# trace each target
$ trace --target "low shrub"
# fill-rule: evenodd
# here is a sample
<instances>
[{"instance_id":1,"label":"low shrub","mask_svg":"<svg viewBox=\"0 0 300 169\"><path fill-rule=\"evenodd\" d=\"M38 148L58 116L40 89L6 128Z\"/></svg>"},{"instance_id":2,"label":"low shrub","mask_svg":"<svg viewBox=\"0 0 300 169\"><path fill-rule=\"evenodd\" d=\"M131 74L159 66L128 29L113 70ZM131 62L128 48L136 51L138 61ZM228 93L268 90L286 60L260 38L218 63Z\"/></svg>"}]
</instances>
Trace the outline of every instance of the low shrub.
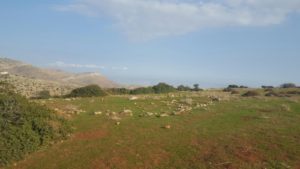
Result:
<instances>
[{"instance_id":1,"label":"low shrub","mask_svg":"<svg viewBox=\"0 0 300 169\"><path fill-rule=\"evenodd\" d=\"M45 146L54 141L67 138L67 137L71 130L68 122L61 117L56 114L52 111L36 103L29 102L27 99L7 89L0 88L0 168L5 165L13 161L20 160L27 154L38 150L41 146Z\"/></svg>"},{"instance_id":2,"label":"low shrub","mask_svg":"<svg viewBox=\"0 0 300 169\"><path fill-rule=\"evenodd\" d=\"M40 91L38 94L37 99L49 99L51 96L49 91L47 90L43 90L45 91Z\"/></svg>"},{"instance_id":3,"label":"low shrub","mask_svg":"<svg viewBox=\"0 0 300 169\"><path fill-rule=\"evenodd\" d=\"M281 95L273 91L269 91L269 92L265 94L265 96L269 97L273 97L271 96L276 97L281 97Z\"/></svg>"},{"instance_id":4,"label":"low shrub","mask_svg":"<svg viewBox=\"0 0 300 169\"><path fill-rule=\"evenodd\" d=\"M245 93L241 96L246 97L250 97L259 96L260 94L256 91L249 91Z\"/></svg>"},{"instance_id":5,"label":"low shrub","mask_svg":"<svg viewBox=\"0 0 300 169\"><path fill-rule=\"evenodd\" d=\"M285 83L280 86L282 88L296 88L297 86L293 83Z\"/></svg>"},{"instance_id":6,"label":"low shrub","mask_svg":"<svg viewBox=\"0 0 300 169\"><path fill-rule=\"evenodd\" d=\"M152 88L156 94L164 93L168 93L176 91L176 89L172 86L168 84L164 83L160 83L156 85L152 87Z\"/></svg>"},{"instance_id":7,"label":"low shrub","mask_svg":"<svg viewBox=\"0 0 300 169\"><path fill-rule=\"evenodd\" d=\"M232 90L231 93L232 94L240 94L240 92L236 90Z\"/></svg>"},{"instance_id":8,"label":"low shrub","mask_svg":"<svg viewBox=\"0 0 300 169\"><path fill-rule=\"evenodd\" d=\"M286 92L287 94L294 95L300 95L300 91L290 91Z\"/></svg>"},{"instance_id":9,"label":"low shrub","mask_svg":"<svg viewBox=\"0 0 300 169\"><path fill-rule=\"evenodd\" d=\"M66 95L66 97L94 97L105 96L108 94L102 90L98 85L89 85L84 87L83 87L72 90L70 94Z\"/></svg>"}]
</instances>

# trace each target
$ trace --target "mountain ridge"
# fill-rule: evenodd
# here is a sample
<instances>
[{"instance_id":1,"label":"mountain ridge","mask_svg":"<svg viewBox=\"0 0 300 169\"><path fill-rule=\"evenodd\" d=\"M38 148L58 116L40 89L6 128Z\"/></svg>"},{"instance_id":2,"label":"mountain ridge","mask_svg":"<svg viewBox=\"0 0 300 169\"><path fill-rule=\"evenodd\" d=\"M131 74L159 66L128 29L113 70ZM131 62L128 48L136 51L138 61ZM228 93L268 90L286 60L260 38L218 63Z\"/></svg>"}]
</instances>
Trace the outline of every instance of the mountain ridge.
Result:
<instances>
[{"instance_id":1,"label":"mountain ridge","mask_svg":"<svg viewBox=\"0 0 300 169\"><path fill-rule=\"evenodd\" d=\"M109 88L118 87L119 85L99 73L95 72L93 72L73 73L58 69L41 68L30 64L24 63L24 62L12 59L3 57L1 58L0 56L0 71L3 72L7 72L10 74L21 76L29 78L36 79L53 82L65 85L66 84L71 84L75 86L83 86L91 84L95 84L98 85L103 88Z\"/></svg>"}]
</instances>

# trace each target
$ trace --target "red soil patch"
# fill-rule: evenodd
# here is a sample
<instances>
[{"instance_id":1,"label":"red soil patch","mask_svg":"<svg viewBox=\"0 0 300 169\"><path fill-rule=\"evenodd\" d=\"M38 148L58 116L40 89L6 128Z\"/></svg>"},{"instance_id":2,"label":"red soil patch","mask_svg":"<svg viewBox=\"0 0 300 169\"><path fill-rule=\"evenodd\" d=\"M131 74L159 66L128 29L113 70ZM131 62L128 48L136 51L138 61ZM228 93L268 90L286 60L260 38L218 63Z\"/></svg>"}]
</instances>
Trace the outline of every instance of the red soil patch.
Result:
<instances>
[{"instance_id":1,"label":"red soil patch","mask_svg":"<svg viewBox=\"0 0 300 169\"><path fill-rule=\"evenodd\" d=\"M106 136L107 134L107 132L103 130L92 130L94 131L89 131L77 133L74 136L75 139L83 140L87 140L100 139Z\"/></svg>"},{"instance_id":2,"label":"red soil patch","mask_svg":"<svg viewBox=\"0 0 300 169\"><path fill-rule=\"evenodd\" d=\"M108 160L104 160L103 158L99 158L92 161L91 164L91 169L112 169L110 168L121 169L128 168L127 163L127 161L123 158L119 156L114 156L112 157Z\"/></svg>"},{"instance_id":3,"label":"red soil patch","mask_svg":"<svg viewBox=\"0 0 300 169\"><path fill-rule=\"evenodd\" d=\"M238 146L235 151L234 154L240 159L248 163L253 164L257 162L261 162L262 160L262 158L260 154L254 149L253 149L251 145L241 145L243 146Z\"/></svg>"}]
</instances>

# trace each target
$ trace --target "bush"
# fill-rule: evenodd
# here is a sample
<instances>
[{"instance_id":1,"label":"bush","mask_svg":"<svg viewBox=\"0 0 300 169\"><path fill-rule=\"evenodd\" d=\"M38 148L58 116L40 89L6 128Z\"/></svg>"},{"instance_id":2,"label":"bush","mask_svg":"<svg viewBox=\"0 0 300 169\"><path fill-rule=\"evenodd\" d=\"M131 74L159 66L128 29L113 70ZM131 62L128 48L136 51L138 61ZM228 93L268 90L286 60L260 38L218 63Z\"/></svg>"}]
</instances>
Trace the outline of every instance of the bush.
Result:
<instances>
[{"instance_id":1,"label":"bush","mask_svg":"<svg viewBox=\"0 0 300 169\"><path fill-rule=\"evenodd\" d=\"M286 92L287 94L294 95L300 95L300 91L290 91Z\"/></svg>"},{"instance_id":2,"label":"bush","mask_svg":"<svg viewBox=\"0 0 300 169\"><path fill-rule=\"evenodd\" d=\"M112 89L107 89L106 91L111 94L116 95L121 95L130 94L131 90L124 88L110 88Z\"/></svg>"},{"instance_id":3,"label":"bush","mask_svg":"<svg viewBox=\"0 0 300 169\"><path fill-rule=\"evenodd\" d=\"M231 84L230 86L229 84L227 88L239 88L239 86L234 84Z\"/></svg>"},{"instance_id":4,"label":"bush","mask_svg":"<svg viewBox=\"0 0 300 169\"><path fill-rule=\"evenodd\" d=\"M22 159L26 154L33 152L37 150L42 146L48 145L51 142L57 140L66 138L69 132L71 131L67 121L60 117L50 110L36 103L31 103L25 98L13 92L6 89L0 88L0 167L5 165L13 161Z\"/></svg>"},{"instance_id":5,"label":"bush","mask_svg":"<svg viewBox=\"0 0 300 169\"><path fill-rule=\"evenodd\" d=\"M279 87L284 88L296 88L297 86L293 83L286 83L284 84L283 84Z\"/></svg>"},{"instance_id":6,"label":"bush","mask_svg":"<svg viewBox=\"0 0 300 169\"><path fill-rule=\"evenodd\" d=\"M267 93L266 92L265 96L270 97L274 96L275 97L281 97L281 95L273 91L271 91Z\"/></svg>"},{"instance_id":7,"label":"bush","mask_svg":"<svg viewBox=\"0 0 300 169\"><path fill-rule=\"evenodd\" d=\"M88 86L87 86L75 89L71 91L72 92L65 97L92 97L105 96L108 94L102 90L98 85L90 85Z\"/></svg>"},{"instance_id":8,"label":"bush","mask_svg":"<svg viewBox=\"0 0 300 169\"><path fill-rule=\"evenodd\" d=\"M203 89L199 88L199 84L194 84L194 88L193 91L203 91Z\"/></svg>"},{"instance_id":9,"label":"bush","mask_svg":"<svg viewBox=\"0 0 300 169\"><path fill-rule=\"evenodd\" d=\"M167 93L176 91L176 89L172 86L165 83L160 83L152 87L155 93L159 94L160 93Z\"/></svg>"},{"instance_id":10,"label":"bush","mask_svg":"<svg viewBox=\"0 0 300 169\"><path fill-rule=\"evenodd\" d=\"M240 94L240 92L236 90L232 90L231 93L232 94Z\"/></svg>"},{"instance_id":11,"label":"bush","mask_svg":"<svg viewBox=\"0 0 300 169\"><path fill-rule=\"evenodd\" d=\"M241 96L245 97L249 97L258 96L261 95L256 91L249 91L245 93Z\"/></svg>"},{"instance_id":12,"label":"bush","mask_svg":"<svg viewBox=\"0 0 300 169\"><path fill-rule=\"evenodd\" d=\"M154 91L152 87L140 87L142 88L137 88L131 91L130 90L130 94L149 94L154 93Z\"/></svg>"},{"instance_id":13,"label":"bush","mask_svg":"<svg viewBox=\"0 0 300 169\"><path fill-rule=\"evenodd\" d=\"M182 85L181 85L177 87L177 90L180 91L192 91L192 89L190 87Z\"/></svg>"},{"instance_id":14,"label":"bush","mask_svg":"<svg viewBox=\"0 0 300 169\"><path fill-rule=\"evenodd\" d=\"M38 94L37 99L49 99L51 96L49 91L45 90L44 91L40 91Z\"/></svg>"},{"instance_id":15,"label":"bush","mask_svg":"<svg viewBox=\"0 0 300 169\"><path fill-rule=\"evenodd\" d=\"M226 88L222 90L225 92L231 92L235 90L232 88Z\"/></svg>"},{"instance_id":16,"label":"bush","mask_svg":"<svg viewBox=\"0 0 300 169\"><path fill-rule=\"evenodd\" d=\"M243 85L240 86L233 84L232 85L228 85L228 87L222 90L225 92L232 92L234 88L235 89L241 88L239 89L244 89L249 88L247 86L243 86Z\"/></svg>"},{"instance_id":17,"label":"bush","mask_svg":"<svg viewBox=\"0 0 300 169\"><path fill-rule=\"evenodd\" d=\"M130 89L121 88L107 89L106 91L112 94L134 94L132 95L141 94L149 94L154 93L158 94L163 93L167 93L176 91L176 89L172 86L165 83L160 83L156 85L151 87L141 87L134 89L130 90ZM192 90L189 87L182 86L181 85L180 90Z\"/></svg>"},{"instance_id":18,"label":"bush","mask_svg":"<svg viewBox=\"0 0 300 169\"><path fill-rule=\"evenodd\" d=\"M262 86L263 89L273 89L275 87L271 86Z\"/></svg>"}]
</instances>

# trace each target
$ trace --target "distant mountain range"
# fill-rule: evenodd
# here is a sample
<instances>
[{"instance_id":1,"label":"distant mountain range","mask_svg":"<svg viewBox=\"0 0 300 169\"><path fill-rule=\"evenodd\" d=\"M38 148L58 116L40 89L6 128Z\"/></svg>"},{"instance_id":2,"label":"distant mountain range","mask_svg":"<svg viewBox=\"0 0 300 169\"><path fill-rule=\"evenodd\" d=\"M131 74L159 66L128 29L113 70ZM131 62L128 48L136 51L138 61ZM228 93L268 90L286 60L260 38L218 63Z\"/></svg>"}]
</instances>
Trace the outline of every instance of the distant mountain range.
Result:
<instances>
[{"instance_id":1,"label":"distant mountain range","mask_svg":"<svg viewBox=\"0 0 300 169\"><path fill-rule=\"evenodd\" d=\"M15 60L7 58L0 58L0 72L3 77L6 73L6 80L14 84L12 85L23 86L18 90L27 90L26 93L28 93L28 87L31 84L37 84L41 89L33 89L31 86L30 90L34 90L36 92L43 89L49 89L55 94L60 94L56 92L51 88L57 88L56 90L60 91L63 95L64 91L69 91L67 90L59 90L58 88L64 87L70 89L78 87L85 86L91 84L96 84L103 88L108 88L119 87L119 85L99 73L92 72L82 73L72 73L59 70L43 68L36 67L32 65ZM25 95L30 95L29 93Z\"/></svg>"}]
</instances>

